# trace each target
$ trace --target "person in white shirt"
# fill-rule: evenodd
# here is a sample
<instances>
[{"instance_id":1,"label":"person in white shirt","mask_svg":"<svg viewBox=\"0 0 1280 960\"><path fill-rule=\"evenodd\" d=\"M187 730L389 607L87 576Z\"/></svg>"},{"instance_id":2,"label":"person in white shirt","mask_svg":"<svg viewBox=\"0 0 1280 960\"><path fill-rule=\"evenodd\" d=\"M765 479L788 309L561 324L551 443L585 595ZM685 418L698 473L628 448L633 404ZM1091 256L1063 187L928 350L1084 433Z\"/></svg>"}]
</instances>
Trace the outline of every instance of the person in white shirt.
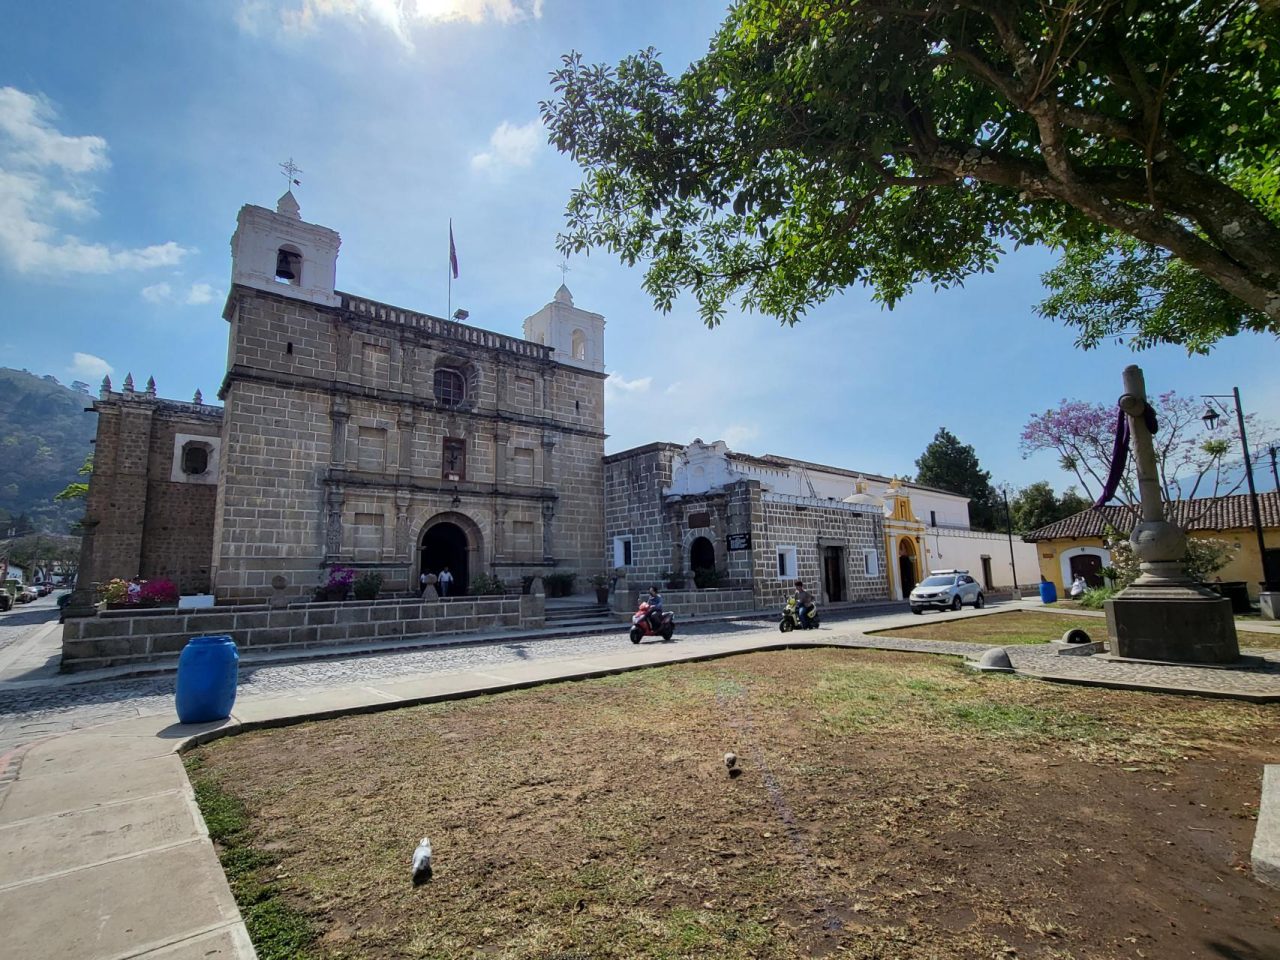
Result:
<instances>
[{"instance_id":1,"label":"person in white shirt","mask_svg":"<svg viewBox=\"0 0 1280 960\"><path fill-rule=\"evenodd\" d=\"M453 577L446 565L438 576L438 586L441 597L445 597L449 595Z\"/></svg>"},{"instance_id":2,"label":"person in white shirt","mask_svg":"<svg viewBox=\"0 0 1280 960\"><path fill-rule=\"evenodd\" d=\"M1070 590L1070 596L1074 599L1078 598L1087 590L1087 583L1082 575L1077 575L1073 581Z\"/></svg>"}]
</instances>

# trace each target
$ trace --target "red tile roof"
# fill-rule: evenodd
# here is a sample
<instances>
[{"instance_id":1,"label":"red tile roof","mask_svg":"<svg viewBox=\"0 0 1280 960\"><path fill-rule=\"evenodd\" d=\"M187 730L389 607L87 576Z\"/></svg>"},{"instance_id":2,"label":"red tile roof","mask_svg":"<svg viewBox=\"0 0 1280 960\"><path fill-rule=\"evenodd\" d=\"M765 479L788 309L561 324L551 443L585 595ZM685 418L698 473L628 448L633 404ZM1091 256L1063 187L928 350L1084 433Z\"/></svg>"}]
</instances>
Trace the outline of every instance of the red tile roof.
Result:
<instances>
[{"instance_id":1,"label":"red tile roof","mask_svg":"<svg viewBox=\"0 0 1280 960\"><path fill-rule=\"evenodd\" d=\"M1166 517L1189 531L1251 529L1253 525L1249 495L1231 495L1219 497L1177 501L1166 505ZM1097 538L1104 536L1104 528L1109 525L1122 532L1132 530L1137 514L1135 509L1120 505L1110 505L1100 508L1092 508L1024 534L1022 538L1026 543L1057 539ZM1260 518L1264 529L1280 528L1280 492L1258 494Z\"/></svg>"}]
</instances>

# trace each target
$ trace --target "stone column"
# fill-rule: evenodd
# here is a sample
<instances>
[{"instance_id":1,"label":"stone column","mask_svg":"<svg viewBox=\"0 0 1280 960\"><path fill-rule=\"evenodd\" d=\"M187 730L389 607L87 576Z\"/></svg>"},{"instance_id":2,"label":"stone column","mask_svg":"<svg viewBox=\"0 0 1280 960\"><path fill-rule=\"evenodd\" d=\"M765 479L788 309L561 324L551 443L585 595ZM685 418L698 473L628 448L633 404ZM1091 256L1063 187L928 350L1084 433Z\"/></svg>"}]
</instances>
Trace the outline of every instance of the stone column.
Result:
<instances>
[{"instance_id":1,"label":"stone column","mask_svg":"<svg viewBox=\"0 0 1280 960\"><path fill-rule=\"evenodd\" d=\"M349 410L346 397L341 395L334 395L331 400L331 410L330 415L332 427L331 450L331 462L333 466L341 468L347 466L347 429L349 417Z\"/></svg>"},{"instance_id":2,"label":"stone column","mask_svg":"<svg viewBox=\"0 0 1280 960\"><path fill-rule=\"evenodd\" d=\"M412 460L412 449L414 434L414 410L411 405L405 404L400 407L397 422L398 434L399 438L398 451L397 473L403 477L410 473Z\"/></svg>"},{"instance_id":3,"label":"stone column","mask_svg":"<svg viewBox=\"0 0 1280 960\"><path fill-rule=\"evenodd\" d=\"M508 511L505 506L497 505L494 510L493 547L493 555L495 559L504 557L505 549L505 524Z\"/></svg>"},{"instance_id":4,"label":"stone column","mask_svg":"<svg viewBox=\"0 0 1280 960\"><path fill-rule=\"evenodd\" d=\"M542 505L543 531L543 554L544 560L551 560L554 556L553 546L554 542L553 533L553 522L555 515L555 503L550 501L545 501Z\"/></svg>"},{"instance_id":5,"label":"stone column","mask_svg":"<svg viewBox=\"0 0 1280 960\"><path fill-rule=\"evenodd\" d=\"M328 488L325 499L326 517L325 559L327 564L336 561L341 551L342 543L342 510L344 499L344 492L342 486L336 485Z\"/></svg>"},{"instance_id":6,"label":"stone column","mask_svg":"<svg viewBox=\"0 0 1280 960\"><path fill-rule=\"evenodd\" d=\"M395 552L397 561L408 562L412 567L409 545L409 525L407 512L411 497L407 490L398 490L395 495L396 516L395 537Z\"/></svg>"},{"instance_id":7,"label":"stone column","mask_svg":"<svg viewBox=\"0 0 1280 960\"><path fill-rule=\"evenodd\" d=\"M543 482L545 486L551 487L555 486L554 450L556 443L556 438L554 434L544 433L542 437L541 444L543 451Z\"/></svg>"},{"instance_id":8,"label":"stone column","mask_svg":"<svg viewBox=\"0 0 1280 960\"><path fill-rule=\"evenodd\" d=\"M1132 531L1130 543L1141 564L1141 576L1105 604L1112 654L1119 658L1194 664L1228 664L1239 659L1238 641L1230 602L1187 577L1183 568L1186 552L1185 532L1165 519L1162 494L1152 436L1144 418L1148 406L1142 369L1131 364L1123 373L1124 393L1118 401L1127 418L1138 479L1141 518Z\"/></svg>"},{"instance_id":9,"label":"stone column","mask_svg":"<svg viewBox=\"0 0 1280 960\"><path fill-rule=\"evenodd\" d=\"M496 486L501 487L505 485L507 477L508 445L510 437L509 432L503 428L499 428L494 431L494 480Z\"/></svg>"}]
</instances>

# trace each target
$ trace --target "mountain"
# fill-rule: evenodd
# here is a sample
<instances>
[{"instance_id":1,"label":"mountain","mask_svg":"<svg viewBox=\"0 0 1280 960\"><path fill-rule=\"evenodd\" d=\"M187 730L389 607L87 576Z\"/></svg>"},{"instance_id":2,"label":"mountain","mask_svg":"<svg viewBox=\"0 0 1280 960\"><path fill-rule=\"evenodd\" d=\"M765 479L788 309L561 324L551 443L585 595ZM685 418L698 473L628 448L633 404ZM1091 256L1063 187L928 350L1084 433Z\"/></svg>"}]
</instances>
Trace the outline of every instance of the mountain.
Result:
<instances>
[{"instance_id":1,"label":"mountain","mask_svg":"<svg viewBox=\"0 0 1280 960\"><path fill-rule=\"evenodd\" d=\"M51 376L38 376L27 371L0 367L0 528L2 537L15 520L25 515L36 532L66 533L83 514L83 500L53 502L53 497L73 481L86 479L76 474L93 448L91 442L96 434L96 415L85 410L93 402L87 385L79 381L68 387Z\"/></svg>"}]
</instances>

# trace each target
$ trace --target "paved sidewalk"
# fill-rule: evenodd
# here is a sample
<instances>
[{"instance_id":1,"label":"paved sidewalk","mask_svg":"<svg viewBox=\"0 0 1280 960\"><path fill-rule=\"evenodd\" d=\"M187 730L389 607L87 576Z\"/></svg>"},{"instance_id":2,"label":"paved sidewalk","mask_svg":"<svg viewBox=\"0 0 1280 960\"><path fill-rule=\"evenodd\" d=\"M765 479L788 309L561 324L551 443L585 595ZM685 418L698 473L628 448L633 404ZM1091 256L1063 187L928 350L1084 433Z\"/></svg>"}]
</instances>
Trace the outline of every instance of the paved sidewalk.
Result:
<instances>
[{"instance_id":1,"label":"paved sidewalk","mask_svg":"<svg viewBox=\"0 0 1280 960\"><path fill-rule=\"evenodd\" d=\"M174 724L172 712L129 719L46 739L21 749L16 779L0 789L0 921L6 956L153 960L222 960L255 956L176 752L185 745L254 728L532 686L552 681L588 678L659 665L789 647L833 645L976 657L988 646L870 636L858 629L874 621L860 621L784 637L771 627L748 629L676 644L611 644L572 657L512 660L456 672L387 677L272 696L241 697L227 722L197 727ZM1280 700L1280 651L1270 654L1269 669L1261 672L1213 671L1107 663L1096 658L1058 657L1039 647L1012 647L1009 652L1020 669L1058 680L1203 692L1203 684L1235 685L1245 676L1263 694ZM914 622L909 616L876 618L891 625ZM999 613L998 609L949 615L968 617ZM1100 675L1081 675L1081 661Z\"/></svg>"}]
</instances>

